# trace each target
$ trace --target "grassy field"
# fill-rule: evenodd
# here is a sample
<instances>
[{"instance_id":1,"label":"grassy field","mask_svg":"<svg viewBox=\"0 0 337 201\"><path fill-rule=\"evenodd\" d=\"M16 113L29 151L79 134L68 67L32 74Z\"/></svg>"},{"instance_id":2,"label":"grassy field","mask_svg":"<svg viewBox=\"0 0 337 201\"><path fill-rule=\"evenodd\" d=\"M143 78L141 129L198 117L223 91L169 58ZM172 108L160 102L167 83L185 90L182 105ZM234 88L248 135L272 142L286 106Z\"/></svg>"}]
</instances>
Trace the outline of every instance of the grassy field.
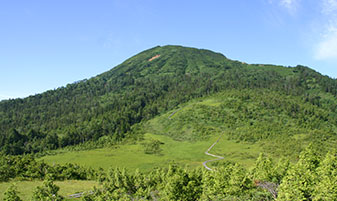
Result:
<instances>
[{"instance_id":1,"label":"grassy field","mask_svg":"<svg viewBox=\"0 0 337 201\"><path fill-rule=\"evenodd\" d=\"M56 155L46 156L41 159L50 164L57 163L63 164L66 163L75 163L95 168L101 167L105 169L112 167L124 167L130 169L134 169L138 168L144 171L150 170L155 167L167 167L168 163L174 162L184 166L185 165L193 167L201 166L203 161L213 158L204 154L210 145L215 142L218 136L213 136L208 139L209 140L192 142L184 141L176 141L167 136L146 133L145 136L145 141L152 139L157 139L164 143L160 146L162 150L160 154L145 154L142 143L122 145L114 148L94 149L95 150L69 152ZM258 155L259 149L257 145L242 144L227 140L225 135L210 152L225 155L227 160L239 162L246 166L250 166Z\"/></svg>"},{"instance_id":2,"label":"grassy field","mask_svg":"<svg viewBox=\"0 0 337 201\"><path fill-rule=\"evenodd\" d=\"M99 186L98 182L92 181L83 181L73 180L70 180L66 181L55 181L54 183L58 186L60 187L59 194L65 197L66 198L70 195L75 193L87 191L91 190L94 186ZM10 185L14 183L16 186L20 196L22 200L30 200L34 191L37 186L41 186L43 182L44 181L11 181L13 182L8 182L0 183L0 200L3 200L3 194ZM77 199L66 199L68 200L79 200Z\"/></svg>"}]
</instances>

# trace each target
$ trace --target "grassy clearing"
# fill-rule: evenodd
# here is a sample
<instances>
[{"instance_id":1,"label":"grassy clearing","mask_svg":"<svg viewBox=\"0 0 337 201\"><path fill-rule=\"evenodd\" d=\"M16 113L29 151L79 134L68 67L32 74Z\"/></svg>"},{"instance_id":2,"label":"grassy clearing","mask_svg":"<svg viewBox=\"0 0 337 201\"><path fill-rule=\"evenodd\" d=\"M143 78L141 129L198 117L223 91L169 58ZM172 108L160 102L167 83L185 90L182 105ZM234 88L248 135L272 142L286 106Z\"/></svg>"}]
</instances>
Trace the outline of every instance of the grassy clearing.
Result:
<instances>
[{"instance_id":1,"label":"grassy clearing","mask_svg":"<svg viewBox=\"0 0 337 201\"><path fill-rule=\"evenodd\" d=\"M124 167L133 170L138 168L143 171L150 170L155 167L167 167L168 163L174 162L184 166L186 165L192 167L201 167L203 161L213 158L204 154L208 147L215 142L218 136L211 136L208 140L192 142L186 141L177 141L167 136L147 133L145 136L145 141L152 139L157 139L164 143L160 146L162 150L160 154L145 154L142 142L135 144L131 144L123 145L113 148L96 149L94 150L69 152L51 156L46 156L41 159L50 164L57 163L63 164L66 163L75 163L95 168L101 167L105 169L112 167ZM219 142L212 150L213 153L224 155L227 160L238 162L248 166L252 164L259 153L259 149L257 145L252 145L237 143L230 141L223 137Z\"/></svg>"},{"instance_id":2,"label":"grassy clearing","mask_svg":"<svg viewBox=\"0 0 337 201\"><path fill-rule=\"evenodd\" d=\"M243 143L237 143L233 141L225 139L228 137L225 134L214 147L211 151L211 153L222 156L228 161L235 162L239 163L246 167L250 167L254 164L257 157L262 150L260 148L259 144Z\"/></svg>"},{"instance_id":3,"label":"grassy clearing","mask_svg":"<svg viewBox=\"0 0 337 201\"><path fill-rule=\"evenodd\" d=\"M59 194L67 198L70 195L75 193L87 191L91 190L94 186L99 186L98 182L92 181L86 181L72 180L69 180L65 181L57 181L53 182L60 187ZM6 182L0 183L0 200L4 199L3 194L7 189L8 187L14 183L16 186L20 196L22 200L30 200L36 187L42 185L44 181L14 181L10 182ZM67 199L70 200L79 200L77 199Z\"/></svg>"}]
</instances>

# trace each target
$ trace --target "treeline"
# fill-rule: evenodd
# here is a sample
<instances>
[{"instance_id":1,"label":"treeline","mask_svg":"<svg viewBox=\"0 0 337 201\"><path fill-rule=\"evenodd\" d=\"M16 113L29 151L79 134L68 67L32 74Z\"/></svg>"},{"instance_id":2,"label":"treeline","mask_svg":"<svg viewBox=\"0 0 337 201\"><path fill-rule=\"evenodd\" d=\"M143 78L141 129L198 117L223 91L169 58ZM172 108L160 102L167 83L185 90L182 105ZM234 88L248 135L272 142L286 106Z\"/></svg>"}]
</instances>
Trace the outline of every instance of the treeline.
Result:
<instances>
[{"instance_id":1,"label":"treeline","mask_svg":"<svg viewBox=\"0 0 337 201\"><path fill-rule=\"evenodd\" d=\"M12 155L28 154L33 153L40 153L45 152L49 150L52 150L65 147L70 145L74 145L82 143L87 141L82 137L85 137L87 133L85 132L81 133L80 134L81 130L72 129L68 130L66 134L62 136L59 136L54 133L45 133L31 129L26 133L20 133L17 129L12 129L3 135L0 135L0 153ZM95 146L97 147L99 143L96 141ZM113 138L109 140L114 140Z\"/></svg>"},{"instance_id":2,"label":"treeline","mask_svg":"<svg viewBox=\"0 0 337 201\"><path fill-rule=\"evenodd\" d=\"M92 180L98 178L103 170L95 170L90 168L86 168L78 165L72 164L58 165L60 164L50 165L42 161L35 160L33 156L26 155L24 156L17 156L1 155L0 160L0 182L5 182L11 179L26 180L35 180L33 179L43 180L47 175L55 180Z\"/></svg>"},{"instance_id":3,"label":"treeline","mask_svg":"<svg viewBox=\"0 0 337 201\"><path fill-rule=\"evenodd\" d=\"M28 153L32 153L41 152L47 150L55 149L60 147L58 135L54 134L47 134L31 129L27 134L22 134L15 129L11 129L6 133L0 136L0 147L1 147L0 151L5 154L18 155Z\"/></svg>"},{"instance_id":4,"label":"treeline","mask_svg":"<svg viewBox=\"0 0 337 201\"><path fill-rule=\"evenodd\" d=\"M335 200L337 196L337 154L330 152L321 158L310 145L300 155L297 163L293 164L285 159L281 159L277 162L272 161L271 159L261 154L252 168L248 170L240 165L228 162L219 162L215 164L214 171L209 171L203 168L193 169L180 167L175 165L171 165L167 168L159 168L147 173L137 171L133 173L119 168L110 169L107 173L101 172L95 177L102 182L102 186L84 194L82 200L90 201L95 200L208 200L281 200ZM38 187L34 194L33 200L47 200L53 197L63 201L63 198L57 194L59 188L54 185L52 181L59 178L57 174L53 174L46 177L43 187ZM5 193L5 197L11 195L17 195L17 192L12 187ZM22 163L12 165L18 169Z\"/></svg>"},{"instance_id":5,"label":"treeline","mask_svg":"<svg viewBox=\"0 0 337 201\"><path fill-rule=\"evenodd\" d=\"M226 59L223 55L204 50L171 46L152 48L135 56L109 71L96 77L71 84L67 86L23 99L8 100L0 102L0 136L10 136L14 128L20 134L27 134L32 129L39 133L43 133L51 138L60 137L60 147L77 144L92 140L96 140L103 136L113 136L117 140L123 139L132 125L151 118L178 105L194 98L200 97L230 89L255 89L259 88L280 91L292 95L305 96L311 104L329 107L332 111L336 111L336 102L326 98L325 95L336 97L337 91L337 81L322 75L308 68L301 66L294 68L289 68L267 65L249 65ZM149 63L148 59L159 53L160 57ZM48 150L55 148L55 144L46 142ZM22 153L10 151L2 147L2 151L8 154ZM34 146L31 151L27 149L22 152L34 152L40 148ZM323 98L318 94L324 94ZM5 140L3 144L9 144Z\"/></svg>"}]
</instances>

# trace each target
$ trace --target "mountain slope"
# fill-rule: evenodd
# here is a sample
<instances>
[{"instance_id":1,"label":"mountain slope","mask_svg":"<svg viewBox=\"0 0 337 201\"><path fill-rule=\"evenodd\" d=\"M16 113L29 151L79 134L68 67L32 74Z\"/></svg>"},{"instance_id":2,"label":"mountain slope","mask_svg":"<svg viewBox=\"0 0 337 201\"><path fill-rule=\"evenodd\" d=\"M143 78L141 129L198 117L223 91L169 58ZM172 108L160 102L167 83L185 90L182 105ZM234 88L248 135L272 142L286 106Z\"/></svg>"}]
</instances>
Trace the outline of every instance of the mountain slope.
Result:
<instances>
[{"instance_id":1,"label":"mountain slope","mask_svg":"<svg viewBox=\"0 0 337 201\"><path fill-rule=\"evenodd\" d=\"M107 72L87 80L83 80L57 89L23 99L18 99L0 102L0 146L3 152L10 154L19 154L57 148L80 143L90 140L96 140L105 135L110 136L115 140L121 140L133 125L156 116L194 98L216 93L229 89L267 89L273 91L279 91L287 95L297 96L309 103L327 110L327 121L332 121L336 126L336 107L337 81L314 71L306 67L300 66L293 68L269 65L251 65L236 61L230 60L221 54L206 50L176 46L159 46L140 53Z\"/></svg>"},{"instance_id":2,"label":"mountain slope","mask_svg":"<svg viewBox=\"0 0 337 201\"><path fill-rule=\"evenodd\" d=\"M203 154L221 135L222 136L218 143L213 147L210 153L224 157L222 161L207 163L211 167L223 164L224 161L236 162L247 167L251 167L260 153L266 154L276 160L281 157L285 157L293 162L297 161L299 153L310 144L319 153L323 155L328 151L335 149L337 144L336 125L328 115L329 110L313 105L297 96L290 96L280 92L262 89L245 89L241 90L231 89L196 99L180 104L177 108L159 115L152 119L141 123L133 128L136 132L131 135L136 139L112 146L106 146L102 148L77 151L73 149L58 150L52 154L43 157L42 159L51 165L57 163L63 164L74 163L89 167L98 168L123 167L133 170L138 168L143 171L149 171L156 167L165 167L173 161L181 166L202 167L202 163L213 158Z\"/></svg>"}]
</instances>

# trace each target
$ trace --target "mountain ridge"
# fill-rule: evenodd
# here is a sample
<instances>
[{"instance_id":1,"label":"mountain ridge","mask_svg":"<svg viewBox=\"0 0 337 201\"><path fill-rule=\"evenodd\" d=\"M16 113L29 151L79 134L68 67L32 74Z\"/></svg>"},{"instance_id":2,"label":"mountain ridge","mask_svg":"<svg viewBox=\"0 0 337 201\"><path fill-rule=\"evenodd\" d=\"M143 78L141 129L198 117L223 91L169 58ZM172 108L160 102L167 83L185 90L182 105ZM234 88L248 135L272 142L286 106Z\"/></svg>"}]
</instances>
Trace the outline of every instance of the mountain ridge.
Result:
<instances>
[{"instance_id":1,"label":"mountain ridge","mask_svg":"<svg viewBox=\"0 0 337 201\"><path fill-rule=\"evenodd\" d=\"M120 64L119 64L107 71L102 73L100 73L92 77L79 80L75 81L64 86L61 86L54 89L50 89L43 92L32 95L26 96L28 97L17 98L13 98L1 100L0 102L5 102L19 100L30 98L41 95L41 94L45 93L49 93L56 90L61 90L72 85L75 85L92 79L96 79L103 76L107 74L109 75L125 65L126 64L130 63L133 59L151 51L153 51L159 48L184 48L196 50L205 51L213 53L218 54L228 61L233 61L231 62L239 63L251 66L257 66L261 67L266 66L274 68L291 68L302 67L307 68L318 74L330 79L336 80L336 78L333 78L327 75L324 75L314 70L309 67L301 65L293 66L285 66L274 64L254 64L256 63L249 64L245 62L237 60L228 59L226 56L219 52L214 52L210 50L201 48L201 49L196 48L192 47L187 47L179 45L167 45L161 46L157 45L157 46L151 48L143 51L127 59ZM145 58L144 61L146 60Z\"/></svg>"}]
</instances>

